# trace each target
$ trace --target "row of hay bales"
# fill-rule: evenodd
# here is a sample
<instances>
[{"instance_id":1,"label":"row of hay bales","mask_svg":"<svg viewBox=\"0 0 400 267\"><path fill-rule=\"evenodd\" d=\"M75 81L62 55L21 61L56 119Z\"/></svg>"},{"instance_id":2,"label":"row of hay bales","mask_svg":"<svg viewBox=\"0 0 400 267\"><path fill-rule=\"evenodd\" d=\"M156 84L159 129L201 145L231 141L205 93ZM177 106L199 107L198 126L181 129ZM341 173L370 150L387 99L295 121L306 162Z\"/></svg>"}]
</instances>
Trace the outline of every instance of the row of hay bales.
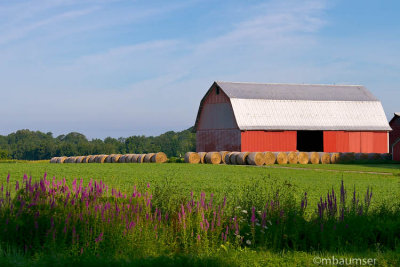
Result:
<instances>
[{"instance_id":1,"label":"row of hay bales","mask_svg":"<svg viewBox=\"0 0 400 267\"><path fill-rule=\"evenodd\" d=\"M254 165L259 166L277 164L324 164L345 163L361 161L377 161L390 159L390 154L368 153L336 153L314 152L300 152L296 151L290 152L239 152L221 151L219 152L187 152L185 155L185 162L195 164L199 163L220 164L222 163L236 165Z\"/></svg>"},{"instance_id":2,"label":"row of hay bales","mask_svg":"<svg viewBox=\"0 0 400 267\"><path fill-rule=\"evenodd\" d=\"M156 153L138 154L125 154L97 155L80 156L64 157L53 157L50 161L50 163L165 163L168 159L165 153L161 152Z\"/></svg>"}]
</instances>

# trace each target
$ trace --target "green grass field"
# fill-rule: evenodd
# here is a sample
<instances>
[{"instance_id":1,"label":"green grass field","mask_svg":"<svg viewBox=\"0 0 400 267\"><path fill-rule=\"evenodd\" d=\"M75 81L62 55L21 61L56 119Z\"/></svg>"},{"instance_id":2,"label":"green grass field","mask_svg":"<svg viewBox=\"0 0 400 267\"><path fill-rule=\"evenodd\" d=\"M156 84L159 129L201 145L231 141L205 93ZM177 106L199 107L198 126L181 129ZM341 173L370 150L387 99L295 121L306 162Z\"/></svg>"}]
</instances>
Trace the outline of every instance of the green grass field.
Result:
<instances>
[{"instance_id":1,"label":"green grass field","mask_svg":"<svg viewBox=\"0 0 400 267\"><path fill-rule=\"evenodd\" d=\"M400 199L400 164L332 165L288 165L283 168L279 166L263 167L219 165L196 165L176 163L166 164L51 164L43 162L35 163L0 163L0 180L4 183L9 173L12 185L26 174L36 181L42 178L45 172L49 178L65 179L70 185L75 178L82 178L85 184L91 179L101 180L111 187L117 188L127 193L132 192L132 187L146 188L149 183L153 192L166 195L160 198L165 202L159 204L167 209L190 198L191 191L198 198L201 192L205 192L207 196L213 192L216 202L221 202L226 195L229 206L248 201L250 206L256 203L261 204L278 188L283 189L282 194L291 193L299 202L305 191L309 197L309 206L308 213L313 214L320 197L325 197L328 191L333 188L338 192L342 179L348 190L356 189L362 199L367 187L372 188L373 194L372 209L383 203L391 203ZM341 252L318 251L310 252L294 251L267 251L256 249L245 249L241 250L221 248L214 256L198 257L189 255L178 258L172 256L142 255L137 259L99 259L99 262L92 262L95 266L114 264L125 266L136 265L150 266L162 264L168 266L195 264L199 266L237 265L242 266L315 266L312 259L316 256L338 256L372 258L378 259L379 266L397 266L400 262L399 251L385 251L375 250L350 252L346 251ZM71 259L66 256L55 259L47 256L36 255L34 259L29 259L18 253L2 248L3 255L0 259L0 263L11 264L16 261L26 266L33 264L52 266L57 260L58 266L71 264Z\"/></svg>"},{"instance_id":2,"label":"green grass field","mask_svg":"<svg viewBox=\"0 0 400 267\"><path fill-rule=\"evenodd\" d=\"M320 196L324 196L332 187L338 190L342 179L347 187L354 187L360 192L364 192L368 186L372 188L374 196L374 204L387 200L400 197L400 164L352 165L286 165L283 169L276 165L272 167L235 166L229 165L155 164L60 164L38 163L34 164L24 163L1 163L0 168L0 179L5 179L10 172L12 181L19 180L26 174L36 180L41 179L46 171L49 178L54 176L58 179L66 178L67 182L71 183L74 178L82 178L86 184L90 179L103 180L107 185L123 190L130 191L134 185L143 186L149 183L153 186L167 187L175 198L189 196L191 192L197 193L204 192L208 194L212 193L218 198L228 197L228 199L240 197L246 193L246 189L252 189L254 195L263 194L272 186L278 184L286 184L294 190L299 197L305 192L309 193L311 204L317 202ZM350 172L346 171L352 171L386 173L391 175Z\"/></svg>"}]
</instances>

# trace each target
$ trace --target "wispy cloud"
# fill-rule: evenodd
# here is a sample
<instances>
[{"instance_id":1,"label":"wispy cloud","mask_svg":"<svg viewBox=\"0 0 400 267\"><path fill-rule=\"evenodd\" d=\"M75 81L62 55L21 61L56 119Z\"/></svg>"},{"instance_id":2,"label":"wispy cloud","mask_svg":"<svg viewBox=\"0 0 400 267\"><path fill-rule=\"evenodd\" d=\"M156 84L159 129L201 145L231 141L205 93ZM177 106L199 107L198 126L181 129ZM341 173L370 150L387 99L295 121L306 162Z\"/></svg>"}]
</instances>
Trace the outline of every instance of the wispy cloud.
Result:
<instances>
[{"instance_id":1,"label":"wispy cloud","mask_svg":"<svg viewBox=\"0 0 400 267\"><path fill-rule=\"evenodd\" d=\"M36 1L0 4L0 88L12 88L4 94L9 101L0 107L0 113L19 110L11 115L14 122L0 117L0 124L7 125L0 134L21 128L31 127L61 133L69 129L83 132L91 137L99 137L138 134L156 134L170 129L180 130L193 124L200 99L213 80L255 81L262 82L363 82L363 72L372 70L374 61L384 67L373 72L391 76L399 69L394 46L386 52L382 44L378 53L371 53L371 46L361 47L361 41L354 40L332 45L319 35L326 25L332 25L325 14L332 8L326 0L255 1L250 3L226 1L223 8L215 7L218 3L211 1L161 1L156 5L143 1L109 1L47 0L38 5ZM362 61L363 69L357 67Z\"/></svg>"},{"instance_id":2,"label":"wispy cloud","mask_svg":"<svg viewBox=\"0 0 400 267\"><path fill-rule=\"evenodd\" d=\"M32 22L23 26L19 26L7 28L7 31L0 35L0 45L8 43L15 40L22 39L34 31L49 25L53 25L60 22L77 18L77 17L84 16L95 11L95 10L99 8L94 7L94 8L85 9L81 10L76 10L63 13L47 18L38 21Z\"/></svg>"}]
</instances>

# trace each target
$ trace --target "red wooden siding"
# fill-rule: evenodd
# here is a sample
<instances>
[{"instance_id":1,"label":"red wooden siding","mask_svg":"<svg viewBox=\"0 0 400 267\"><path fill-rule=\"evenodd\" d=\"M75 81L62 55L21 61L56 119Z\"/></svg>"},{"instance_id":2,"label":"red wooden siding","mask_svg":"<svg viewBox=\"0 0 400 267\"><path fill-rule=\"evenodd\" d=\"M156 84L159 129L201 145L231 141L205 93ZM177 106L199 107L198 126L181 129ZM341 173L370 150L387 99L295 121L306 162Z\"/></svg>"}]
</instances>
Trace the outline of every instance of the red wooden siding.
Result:
<instances>
[{"instance_id":1,"label":"red wooden siding","mask_svg":"<svg viewBox=\"0 0 400 267\"><path fill-rule=\"evenodd\" d=\"M223 130L225 129L218 130L214 129L212 130L198 130L196 134L196 151L199 152L222 151L240 151L240 130L236 129L231 129Z\"/></svg>"},{"instance_id":2,"label":"red wooden siding","mask_svg":"<svg viewBox=\"0 0 400 267\"><path fill-rule=\"evenodd\" d=\"M324 131L324 152L344 152L367 153L388 153L388 132L358 132L336 131Z\"/></svg>"},{"instance_id":3,"label":"red wooden siding","mask_svg":"<svg viewBox=\"0 0 400 267\"><path fill-rule=\"evenodd\" d=\"M217 94L217 88L214 86L210 91L202 103L201 112L197 126L196 137L196 151L200 152L221 151L225 150L230 151L240 151L240 131L237 126L229 98L222 90L219 90L219 94Z\"/></svg>"},{"instance_id":4,"label":"red wooden siding","mask_svg":"<svg viewBox=\"0 0 400 267\"><path fill-rule=\"evenodd\" d=\"M203 105L210 104L226 103L230 103L229 97L221 90L219 90L219 94L217 94L217 89L215 86L209 93L206 98L203 104Z\"/></svg>"},{"instance_id":5,"label":"red wooden siding","mask_svg":"<svg viewBox=\"0 0 400 267\"><path fill-rule=\"evenodd\" d=\"M393 147L393 160L398 161L400 161L400 142L396 143Z\"/></svg>"},{"instance_id":6,"label":"red wooden siding","mask_svg":"<svg viewBox=\"0 0 400 267\"><path fill-rule=\"evenodd\" d=\"M399 139L400 139L400 117L395 117L390 121L390 125L393 130L390 132L389 137L389 141L390 153L392 153L392 147L395 142ZM393 151L393 157L395 157L395 153ZM399 145L395 146L398 147L398 146Z\"/></svg>"},{"instance_id":7,"label":"red wooden siding","mask_svg":"<svg viewBox=\"0 0 400 267\"><path fill-rule=\"evenodd\" d=\"M258 151L295 151L297 142L297 131L281 131L277 132L273 131L242 131L241 134L241 151L257 152Z\"/></svg>"}]
</instances>

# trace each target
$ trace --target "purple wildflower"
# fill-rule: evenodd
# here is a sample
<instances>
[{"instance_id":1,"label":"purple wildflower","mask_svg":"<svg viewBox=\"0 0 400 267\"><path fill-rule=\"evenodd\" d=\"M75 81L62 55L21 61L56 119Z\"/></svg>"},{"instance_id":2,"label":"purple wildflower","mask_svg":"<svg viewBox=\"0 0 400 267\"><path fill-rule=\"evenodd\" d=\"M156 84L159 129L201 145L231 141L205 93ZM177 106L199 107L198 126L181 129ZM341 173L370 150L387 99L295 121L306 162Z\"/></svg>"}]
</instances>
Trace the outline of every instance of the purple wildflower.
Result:
<instances>
[{"instance_id":1,"label":"purple wildflower","mask_svg":"<svg viewBox=\"0 0 400 267\"><path fill-rule=\"evenodd\" d=\"M98 243L102 241L103 239L102 240L103 236L103 232L101 232L99 236L95 239L95 242Z\"/></svg>"}]
</instances>

